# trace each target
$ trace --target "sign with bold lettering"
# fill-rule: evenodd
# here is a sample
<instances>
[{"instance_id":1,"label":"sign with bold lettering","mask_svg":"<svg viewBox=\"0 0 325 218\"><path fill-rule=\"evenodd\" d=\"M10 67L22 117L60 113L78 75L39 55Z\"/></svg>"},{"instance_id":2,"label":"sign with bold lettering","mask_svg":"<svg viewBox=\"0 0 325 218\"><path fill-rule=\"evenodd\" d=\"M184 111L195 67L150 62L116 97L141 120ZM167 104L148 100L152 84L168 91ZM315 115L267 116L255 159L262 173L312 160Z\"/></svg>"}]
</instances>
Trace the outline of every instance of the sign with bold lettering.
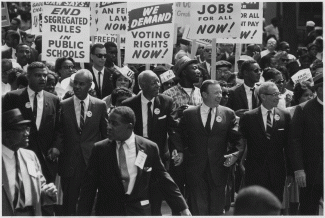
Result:
<instances>
[{"instance_id":1,"label":"sign with bold lettering","mask_svg":"<svg viewBox=\"0 0 325 218\"><path fill-rule=\"evenodd\" d=\"M7 3L3 2L1 2L1 9L2 23L2 27L8 26L10 25L10 21L8 12Z\"/></svg>"},{"instance_id":2,"label":"sign with bold lettering","mask_svg":"<svg viewBox=\"0 0 325 218\"><path fill-rule=\"evenodd\" d=\"M32 28L32 34L34 34L38 35L42 34L42 16L43 2L31 2L31 10L32 18L31 16Z\"/></svg>"},{"instance_id":3,"label":"sign with bold lettering","mask_svg":"<svg viewBox=\"0 0 325 218\"><path fill-rule=\"evenodd\" d=\"M184 39L188 41L192 41L192 40L189 36L190 29L190 25L186 25L184 29L183 36L182 34L182 39ZM207 46L212 44L212 40L210 39L196 39L196 43L200 44L201 45Z\"/></svg>"},{"instance_id":4,"label":"sign with bold lettering","mask_svg":"<svg viewBox=\"0 0 325 218\"><path fill-rule=\"evenodd\" d=\"M152 64L161 63L171 63L172 61L174 30L174 11L173 9L174 3L160 3L128 2L127 9L128 7L128 18L126 40L125 62L128 63Z\"/></svg>"},{"instance_id":5,"label":"sign with bold lettering","mask_svg":"<svg viewBox=\"0 0 325 218\"><path fill-rule=\"evenodd\" d=\"M303 81L305 81L311 78L312 78L312 76L311 72L309 68L305 69L303 69L299 71L291 77L291 78L294 83L295 84L299 83Z\"/></svg>"},{"instance_id":6,"label":"sign with bold lettering","mask_svg":"<svg viewBox=\"0 0 325 218\"><path fill-rule=\"evenodd\" d=\"M239 37L235 37L222 39L218 40L218 42L225 43L243 43L248 44L246 43L262 44L263 26L263 6L261 2L244 2L241 6L241 32Z\"/></svg>"},{"instance_id":7,"label":"sign with bold lettering","mask_svg":"<svg viewBox=\"0 0 325 218\"><path fill-rule=\"evenodd\" d=\"M95 19L98 30L98 34L120 34L124 35L126 33L127 17L127 3L125 2L114 2L108 3L104 2L101 2L97 3L97 8L98 12L97 14L97 18Z\"/></svg>"},{"instance_id":8,"label":"sign with bold lettering","mask_svg":"<svg viewBox=\"0 0 325 218\"><path fill-rule=\"evenodd\" d=\"M161 83L164 83L170 80L171 79L175 78L175 74L174 74L173 70L169 70L163 73L159 76L161 80Z\"/></svg>"},{"instance_id":9,"label":"sign with bold lettering","mask_svg":"<svg viewBox=\"0 0 325 218\"><path fill-rule=\"evenodd\" d=\"M241 17L240 13L241 9L241 3L237 2L191 2L191 14L190 25L191 25L189 37L192 39L204 39L206 38L210 39L214 38L237 37L240 35L240 25Z\"/></svg>"},{"instance_id":10,"label":"sign with bold lettering","mask_svg":"<svg viewBox=\"0 0 325 218\"><path fill-rule=\"evenodd\" d=\"M97 36L94 36L94 43L98 43L105 44L107 42L115 42L113 43L117 44L117 35L115 34L106 34L108 35L101 34L97 34ZM125 35L120 37L122 38L121 39L120 48L123 49L125 48L125 43L126 39Z\"/></svg>"},{"instance_id":11,"label":"sign with bold lettering","mask_svg":"<svg viewBox=\"0 0 325 218\"><path fill-rule=\"evenodd\" d=\"M90 43L89 39L90 35L90 11L90 2L45 2L43 6L43 32L44 32L42 40L42 60L46 60L53 61L60 57L71 57L77 62L89 62L90 58Z\"/></svg>"}]
</instances>

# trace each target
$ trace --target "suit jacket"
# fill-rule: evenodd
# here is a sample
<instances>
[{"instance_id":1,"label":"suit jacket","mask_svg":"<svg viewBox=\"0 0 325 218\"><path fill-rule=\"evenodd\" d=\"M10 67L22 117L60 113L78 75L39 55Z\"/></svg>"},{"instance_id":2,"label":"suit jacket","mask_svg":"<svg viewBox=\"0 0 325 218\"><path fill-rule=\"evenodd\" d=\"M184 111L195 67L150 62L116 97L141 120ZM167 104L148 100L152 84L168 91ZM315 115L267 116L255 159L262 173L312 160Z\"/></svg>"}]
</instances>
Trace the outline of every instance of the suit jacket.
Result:
<instances>
[{"instance_id":1,"label":"suit jacket","mask_svg":"<svg viewBox=\"0 0 325 218\"><path fill-rule=\"evenodd\" d=\"M61 111L60 118L58 135L54 146L60 150L59 163L59 175L63 177L71 177L81 157L87 166L94 143L104 138L107 138L107 131L108 117L105 102L89 95L89 105L84 126L82 132L79 131L75 110L74 101L73 97L66 99L61 102Z\"/></svg>"},{"instance_id":2,"label":"suit jacket","mask_svg":"<svg viewBox=\"0 0 325 218\"><path fill-rule=\"evenodd\" d=\"M43 173L48 182L54 182L55 177L57 173L57 163L47 159L47 153L50 148L53 148L54 144L59 116L58 116L60 108L60 102L58 97L48 92L44 91L43 90L44 96L43 112L39 129L38 131L36 125L33 115L32 109L26 107L26 103L30 102L27 90L27 88L23 88L25 89L21 89L9 92L4 96L3 103L3 111L12 110L10 109L19 108L24 118L32 121L30 134L29 137L29 149L35 152L41 164Z\"/></svg>"},{"instance_id":3,"label":"suit jacket","mask_svg":"<svg viewBox=\"0 0 325 218\"><path fill-rule=\"evenodd\" d=\"M20 160L20 164L25 164L28 172L22 172L22 177L23 181L29 179L32 187L31 191L32 205L34 212L34 216L41 216L42 214L41 210L41 206L44 205L54 204L56 201L56 197L50 197L45 194L43 187L46 183L46 181L42 173L40 164L37 157L34 152L26 149L21 148L16 152L18 152L18 156ZM8 178L3 159L2 162L2 216L15 216L15 211L14 209L12 196L10 190Z\"/></svg>"},{"instance_id":4,"label":"suit jacket","mask_svg":"<svg viewBox=\"0 0 325 218\"><path fill-rule=\"evenodd\" d=\"M170 154L169 149L167 145L167 132L171 140L168 140L172 143L171 148L175 148L179 151L182 151L182 146L180 141L176 134L180 134L178 127L177 121L171 116L172 111L173 101L171 97L161 94L154 98L153 121L152 129L153 127L152 135L149 139L156 143L159 148L160 156L163 162L164 163L169 160ZM141 99L141 93L122 102L122 105L130 107L134 112L136 117L136 121L134 129L135 134L143 136L142 108ZM154 113L159 109L159 114Z\"/></svg>"},{"instance_id":5,"label":"suit jacket","mask_svg":"<svg viewBox=\"0 0 325 218\"><path fill-rule=\"evenodd\" d=\"M238 125L237 125L234 111L226 107L219 105L216 110L216 117L210 134L206 131L200 115L201 106L191 107L184 111L184 115L179 124L182 132L182 141L184 146L188 148L186 159L186 173L187 183L191 186L196 186L202 177L207 164L209 164L213 181L218 186L225 186L228 176L229 169L223 165L225 160L224 156L228 153L227 148L229 143L234 152L239 151L239 156L241 156L243 152L243 144L241 135L238 132ZM221 118L220 122L216 121L217 117Z\"/></svg>"},{"instance_id":6,"label":"suit jacket","mask_svg":"<svg viewBox=\"0 0 325 218\"><path fill-rule=\"evenodd\" d=\"M9 48L9 49L2 51L2 59L12 59L12 48Z\"/></svg>"},{"instance_id":7,"label":"suit jacket","mask_svg":"<svg viewBox=\"0 0 325 218\"><path fill-rule=\"evenodd\" d=\"M116 150L116 141L110 142L106 139L95 144L94 148L92 152L81 189L80 198L78 204L78 215L90 215L92 210L93 204L97 189L98 190L96 206L95 208L96 216L103 215L107 216L118 215L150 215L150 204L141 206L140 201L149 200L149 183L151 176L158 178L160 188L167 202L173 210L177 210L182 211L188 207L178 188L164 167L159 156L158 148L156 144L142 137L135 135L136 153L140 150L147 154L143 169L137 167L137 175L133 190L129 196L126 197L118 165Z\"/></svg>"},{"instance_id":8,"label":"suit jacket","mask_svg":"<svg viewBox=\"0 0 325 218\"><path fill-rule=\"evenodd\" d=\"M247 97L245 89L244 84L242 84L229 89L229 98L226 106L230 108L235 111L239 110L240 109L247 109L249 108L248 105ZM260 102L257 96L256 96L257 101L257 105L260 105ZM255 94L257 95L256 92L256 88L255 90Z\"/></svg>"},{"instance_id":9,"label":"suit jacket","mask_svg":"<svg viewBox=\"0 0 325 218\"><path fill-rule=\"evenodd\" d=\"M93 71L92 66L91 66L87 69L92 73L93 77L93 80L95 84L95 89L97 97L97 98L102 99L107 96L111 94L114 88L112 78L114 72L111 70L105 67L104 68L104 74L101 74L101 79L103 79L102 86L102 93L100 93L97 81Z\"/></svg>"},{"instance_id":10,"label":"suit jacket","mask_svg":"<svg viewBox=\"0 0 325 218\"><path fill-rule=\"evenodd\" d=\"M243 117L240 119L239 128L245 139L247 139L247 155L245 165L245 174L246 172L245 181L246 185L256 184L260 184L260 179L268 177L271 185L282 189L285 181L286 173L284 150L287 152L288 146L289 123L291 118L289 113L285 110L275 108L275 114L273 120L272 132L270 140L267 139L261 109L260 107L244 113ZM275 119L278 114L279 120Z\"/></svg>"},{"instance_id":11,"label":"suit jacket","mask_svg":"<svg viewBox=\"0 0 325 218\"><path fill-rule=\"evenodd\" d=\"M323 106L315 98L297 106L290 126L290 135L289 140L290 150L289 154L291 162L293 166L293 171L300 170L305 170L306 174L306 181L307 185L316 184L323 184L323 141L324 134L323 121Z\"/></svg>"}]
</instances>

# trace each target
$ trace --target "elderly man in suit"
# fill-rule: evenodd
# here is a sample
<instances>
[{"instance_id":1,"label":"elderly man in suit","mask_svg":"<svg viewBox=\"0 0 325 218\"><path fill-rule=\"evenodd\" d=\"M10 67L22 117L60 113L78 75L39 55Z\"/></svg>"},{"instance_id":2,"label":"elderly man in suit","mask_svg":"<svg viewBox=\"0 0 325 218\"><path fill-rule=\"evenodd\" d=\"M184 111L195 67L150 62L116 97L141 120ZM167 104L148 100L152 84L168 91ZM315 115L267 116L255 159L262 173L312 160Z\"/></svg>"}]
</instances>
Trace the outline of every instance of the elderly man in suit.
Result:
<instances>
[{"instance_id":1,"label":"elderly man in suit","mask_svg":"<svg viewBox=\"0 0 325 218\"><path fill-rule=\"evenodd\" d=\"M121 215L127 216L144 215L151 215L149 199L149 185L151 176L155 177L164 196L169 205L175 210L181 211L182 215L190 215L186 203L177 186L171 178L164 167L159 156L159 150L157 144L133 133L134 126L136 121L134 113L129 107L121 106L113 109L109 116L108 123L108 138L95 144L91 154L88 166L81 190L81 193L78 205L78 215L90 215L92 210L96 192L98 189L97 200L95 211L96 215L106 216Z\"/></svg>"},{"instance_id":2,"label":"elderly man in suit","mask_svg":"<svg viewBox=\"0 0 325 218\"><path fill-rule=\"evenodd\" d=\"M314 78L314 81L317 97L297 106L292 120L290 132L290 157L294 172L296 181L300 187L300 215L318 215L319 209L319 201L323 195L324 186L323 167L323 149L324 145L323 112L323 75L320 74Z\"/></svg>"},{"instance_id":3,"label":"elderly man in suit","mask_svg":"<svg viewBox=\"0 0 325 218\"><path fill-rule=\"evenodd\" d=\"M32 121L29 139L30 144L27 148L35 152L41 164L42 170L47 182L54 182L57 174L57 161L55 157L58 151L54 146L54 141L56 137L56 131L58 119L58 115L60 106L59 98L52 94L43 90L46 84L48 72L46 66L40 62L32 62L27 69L28 87L26 88L8 92L3 99L3 111L19 108L24 118ZM49 206L43 214L53 215L53 210Z\"/></svg>"},{"instance_id":4,"label":"elderly man in suit","mask_svg":"<svg viewBox=\"0 0 325 218\"><path fill-rule=\"evenodd\" d=\"M219 83L214 80L205 80L200 89L203 101L202 105L189 108L185 110L179 125L182 131L182 142L184 146L188 148L188 156L185 157L186 175L190 198L189 199L191 212L195 215L222 215L225 204L225 188L229 171L229 167L235 163L238 157L242 156L243 146L241 135L237 132L238 128L234 111L226 107L219 105L222 97L222 91ZM227 151L228 141L231 148Z\"/></svg>"},{"instance_id":5,"label":"elderly man in suit","mask_svg":"<svg viewBox=\"0 0 325 218\"><path fill-rule=\"evenodd\" d=\"M107 137L107 111L105 102L89 95L88 92L91 87L93 77L89 71L90 70L82 69L75 74L73 88L74 96L64 100L61 103L61 109L59 128L59 132L55 146L59 149L59 174L61 177L63 193L63 215L75 215L77 202L79 195L81 183L85 173L86 168L94 143Z\"/></svg>"},{"instance_id":6,"label":"elderly man in suit","mask_svg":"<svg viewBox=\"0 0 325 218\"><path fill-rule=\"evenodd\" d=\"M34 152L29 150L25 149L28 145L29 141L28 139L30 130L31 121L24 119L19 109L17 108L4 112L2 115L2 216L42 216L41 205L48 204L55 204L57 191L55 185L52 183L47 184L42 172L38 159Z\"/></svg>"},{"instance_id":7,"label":"elderly man in suit","mask_svg":"<svg viewBox=\"0 0 325 218\"><path fill-rule=\"evenodd\" d=\"M173 104L173 101L171 97L165 95L159 94L160 83L157 75L150 69L139 74L138 79L142 92L135 96L124 101L122 105L130 107L134 112L137 118L134 129L135 134L142 136L156 143L157 143L159 150L161 159L166 169L169 170L169 162L170 154L167 142L167 133L169 137L169 142L173 143L173 147L180 149L182 145L175 139L179 139L174 135L179 134L176 120L171 116ZM152 215L161 215L161 194L156 184L158 182L153 180L153 184L151 184L150 191L151 191L150 198L152 210Z\"/></svg>"},{"instance_id":8,"label":"elderly man in suit","mask_svg":"<svg viewBox=\"0 0 325 218\"><path fill-rule=\"evenodd\" d=\"M259 185L268 189L276 195L281 202L282 200L286 174L285 156L284 151L287 153L288 145L288 138L290 118L290 114L285 110L280 109L276 107L279 101L279 97L280 93L276 85L272 82L264 82L259 89L259 95L262 101L261 106L251 111L245 112L239 123L239 130L247 141L247 155L245 167L246 168L245 185Z\"/></svg>"}]
</instances>

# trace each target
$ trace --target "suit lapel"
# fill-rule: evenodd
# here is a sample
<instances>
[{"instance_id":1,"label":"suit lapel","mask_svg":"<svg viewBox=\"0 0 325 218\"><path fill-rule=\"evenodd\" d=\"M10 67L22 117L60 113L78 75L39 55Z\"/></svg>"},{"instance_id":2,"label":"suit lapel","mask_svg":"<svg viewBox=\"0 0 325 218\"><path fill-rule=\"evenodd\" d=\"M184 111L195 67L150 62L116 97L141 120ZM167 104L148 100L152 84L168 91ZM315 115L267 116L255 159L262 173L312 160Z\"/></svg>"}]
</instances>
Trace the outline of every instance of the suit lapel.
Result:
<instances>
[{"instance_id":1,"label":"suit lapel","mask_svg":"<svg viewBox=\"0 0 325 218\"><path fill-rule=\"evenodd\" d=\"M27 88L25 88L20 96L21 100L20 101L21 105L22 103L21 107L23 111L21 112L27 115L29 116L27 117L25 117L31 120L33 120L33 114L31 106L30 108L26 107L26 103L30 103L29 97L28 95Z\"/></svg>"},{"instance_id":2,"label":"suit lapel","mask_svg":"<svg viewBox=\"0 0 325 218\"><path fill-rule=\"evenodd\" d=\"M244 84L243 83L240 88L239 93L246 106L246 109L250 108L248 107L248 103L245 89Z\"/></svg>"},{"instance_id":3,"label":"suit lapel","mask_svg":"<svg viewBox=\"0 0 325 218\"><path fill-rule=\"evenodd\" d=\"M198 106L197 111L196 109L196 113L197 121L199 121L195 123L199 123L200 126L203 132L206 132L204 133L209 134L206 130L201 117L201 106Z\"/></svg>"},{"instance_id":4,"label":"suit lapel","mask_svg":"<svg viewBox=\"0 0 325 218\"><path fill-rule=\"evenodd\" d=\"M100 95L98 94L100 94L98 86L97 80L93 71L92 65L90 68L90 72L92 73L93 77L93 81L95 85L95 88L97 96L100 97Z\"/></svg>"},{"instance_id":5,"label":"suit lapel","mask_svg":"<svg viewBox=\"0 0 325 218\"><path fill-rule=\"evenodd\" d=\"M216 120L218 116L222 118L223 119L221 112L218 106L216 109L216 111L213 125L211 133L212 132L217 130L215 129L218 129L218 122Z\"/></svg>"},{"instance_id":6,"label":"suit lapel","mask_svg":"<svg viewBox=\"0 0 325 218\"><path fill-rule=\"evenodd\" d=\"M136 110L134 112L137 119L136 122L135 129L135 133L139 135L143 136L143 124L142 111L141 94L139 94L134 98L136 98L135 103Z\"/></svg>"},{"instance_id":7,"label":"suit lapel","mask_svg":"<svg viewBox=\"0 0 325 218\"><path fill-rule=\"evenodd\" d=\"M281 114L279 110L277 109L279 108L274 108L273 122L272 129L271 139L273 135L275 130L276 130L279 122L282 121L283 121L284 117L279 114Z\"/></svg>"},{"instance_id":8,"label":"suit lapel","mask_svg":"<svg viewBox=\"0 0 325 218\"><path fill-rule=\"evenodd\" d=\"M110 87L109 85L110 83L110 73L106 67L104 67L103 78L102 93L107 93L107 89L111 88ZM102 98L106 96L101 96Z\"/></svg>"},{"instance_id":9,"label":"suit lapel","mask_svg":"<svg viewBox=\"0 0 325 218\"><path fill-rule=\"evenodd\" d=\"M71 97L69 100L67 108L68 108L68 111L65 113L69 114L67 115L72 118L74 123L75 123L75 127L78 133L78 125L76 117L74 102L74 97Z\"/></svg>"},{"instance_id":10,"label":"suit lapel","mask_svg":"<svg viewBox=\"0 0 325 218\"><path fill-rule=\"evenodd\" d=\"M50 108L49 106L50 104L49 97L45 92L44 90L43 93L43 111L40 125L39 130L46 124L46 118L49 113L50 109L49 111Z\"/></svg>"},{"instance_id":11,"label":"suit lapel","mask_svg":"<svg viewBox=\"0 0 325 218\"><path fill-rule=\"evenodd\" d=\"M138 189L139 184L141 180L142 173L142 169L140 169L137 165L137 174L135 182L134 187L130 195L132 195L136 189ZM136 156L137 156L139 151L143 151L145 154L145 149L142 144L139 140L136 134L135 136L135 140L136 152Z\"/></svg>"},{"instance_id":12,"label":"suit lapel","mask_svg":"<svg viewBox=\"0 0 325 218\"><path fill-rule=\"evenodd\" d=\"M95 105L93 101L94 100L90 95L89 97L89 101L88 110L86 111L84 128L85 128L89 125L87 125L89 122L91 118L92 117L88 117L88 111L91 111L92 115L94 115L94 109Z\"/></svg>"},{"instance_id":13,"label":"suit lapel","mask_svg":"<svg viewBox=\"0 0 325 218\"><path fill-rule=\"evenodd\" d=\"M159 96L155 97L154 103L153 114L153 124L152 126L153 128L157 126L158 117L161 112L161 106L160 101L158 97ZM159 111L160 112L156 114L155 111L157 111L157 113L159 109Z\"/></svg>"},{"instance_id":14,"label":"suit lapel","mask_svg":"<svg viewBox=\"0 0 325 218\"><path fill-rule=\"evenodd\" d=\"M8 200L11 206L12 211L14 211L13 202L12 196L10 192L9 183L8 177L6 172L5 165L3 159L2 160L2 185L8 198Z\"/></svg>"},{"instance_id":15,"label":"suit lapel","mask_svg":"<svg viewBox=\"0 0 325 218\"><path fill-rule=\"evenodd\" d=\"M260 106L256 112L255 117L256 115L256 120L259 124L261 129L262 129L262 133L263 131L265 138L266 136L266 132L264 123L262 114L261 109L261 108Z\"/></svg>"}]
</instances>

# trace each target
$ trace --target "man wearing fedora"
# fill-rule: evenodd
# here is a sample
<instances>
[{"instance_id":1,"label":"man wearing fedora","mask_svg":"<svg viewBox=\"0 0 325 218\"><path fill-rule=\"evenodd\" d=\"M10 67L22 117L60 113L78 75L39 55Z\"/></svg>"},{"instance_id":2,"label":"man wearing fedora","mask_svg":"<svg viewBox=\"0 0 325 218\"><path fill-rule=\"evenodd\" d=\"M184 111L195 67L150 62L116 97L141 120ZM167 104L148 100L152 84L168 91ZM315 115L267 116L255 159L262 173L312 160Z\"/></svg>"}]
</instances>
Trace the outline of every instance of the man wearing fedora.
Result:
<instances>
[{"instance_id":1,"label":"man wearing fedora","mask_svg":"<svg viewBox=\"0 0 325 218\"><path fill-rule=\"evenodd\" d=\"M314 79L314 87L317 93L317 97L301 104L297 106L290 127L289 141L290 157L295 176L295 179L300 187L300 215L318 215L319 210L319 201L323 195L324 187L323 166L323 139L324 132L323 125L323 74L319 74Z\"/></svg>"},{"instance_id":2,"label":"man wearing fedora","mask_svg":"<svg viewBox=\"0 0 325 218\"><path fill-rule=\"evenodd\" d=\"M57 189L53 183L46 184L46 180L42 173L41 167L35 152L25 149L29 143L29 137L31 121L24 119L19 109L17 108L4 112L2 115L2 216L42 216L41 205L50 204L54 204L56 200Z\"/></svg>"}]
</instances>

